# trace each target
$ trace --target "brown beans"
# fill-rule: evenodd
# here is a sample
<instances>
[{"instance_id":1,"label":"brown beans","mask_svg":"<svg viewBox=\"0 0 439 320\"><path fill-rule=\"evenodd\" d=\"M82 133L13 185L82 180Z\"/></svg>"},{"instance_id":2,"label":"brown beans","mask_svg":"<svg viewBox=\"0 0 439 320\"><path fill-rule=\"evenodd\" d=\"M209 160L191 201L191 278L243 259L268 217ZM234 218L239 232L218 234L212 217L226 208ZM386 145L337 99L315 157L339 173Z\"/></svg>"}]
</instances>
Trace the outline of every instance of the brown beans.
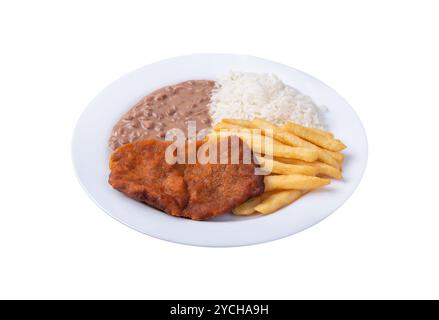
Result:
<instances>
[{"instance_id":1,"label":"brown beans","mask_svg":"<svg viewBox=\"0 0 439 320\"><path fill-rule=\"evenodd\" d=\"M134 141L135 139L140 137L141 133L140 135L140 132L136 131L133 131L129 133L128 138L130 142Z\"/></svg>"},{"instance_id":2,"label":"brown beans","mask_svg":"<svg viewBox=\"0 0 439 320\"><path fill-rule=\"evenodd\" d=\"M137 119L133 119L130 124L131 127L134 128L139 128L140 124L139 120Z\"/></svg>"},{"instance_id":3,"label":"brown beans","mask_svg":"<svg viewBox=\"0 0 439 320\"><path fill-rule=\"evenodd\" d=\"M143 120L142 122L141 120L141 125L143 129L152 129L154 125L152 121L148 120Z\"/></svg>"},{"instance_id":4,"label":"brown beans","mask_svg":"<svg viewBox=\"0 0 439 320\"><path fill-rule=\"evenodd\" d=\"M163 119L164 117L164 115L157 112L152 112L151 116L156 119Z\"/></svg>"},{"instance_id":5,"label":"brown beans","mask_svg":"<svg viewBox=\"0 0 439 320\"><path fill-rule=\"evenodd\" d=\"M162 93L164 94L159 94L155 96L154 100L157 101L162 101L166 99L167 98L167 94L166 94Z\"/></svg>"},{"instance_id":6,"label":"brown beans","mask_svg":"<svg viewBox=\"0 0 439 320\"><path fill-rule=\"evenodd\" d=\"M120 145L141 139L164 139L167 129L172 128L179 129L186 133L188 121L196 121L198 130L209 128L211 124L207 105L210 99L211 91L214 85L213 81L197 80L191 80L175 85L166 87L158 90L139 101L116 125L113 130L111 138L109 141L110 148L113 150Z\"/></svg>"},{"instance_id":7,"label":"brown beans","mask_svg":"<svg viewBox=\"0 0 439 320\"><path fill-rule=\"evenodd\" d=\"M181 91L185 89L185 86L183 85L176 85L178 86L174 86L173 93L176 94L180 93Z\"/></svg>"}]
</instances>

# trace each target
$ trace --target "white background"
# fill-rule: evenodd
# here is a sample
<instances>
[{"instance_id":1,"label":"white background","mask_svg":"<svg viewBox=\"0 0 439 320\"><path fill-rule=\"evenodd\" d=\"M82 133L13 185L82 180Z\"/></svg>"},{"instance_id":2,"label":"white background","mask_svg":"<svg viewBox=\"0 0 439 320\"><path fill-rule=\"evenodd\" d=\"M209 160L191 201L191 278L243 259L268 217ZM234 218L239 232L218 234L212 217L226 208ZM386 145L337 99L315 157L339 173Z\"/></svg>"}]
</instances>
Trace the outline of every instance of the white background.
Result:
<instances>
[{"instance_id":1,"label":"white background","mask_svg":"<svg viewBox=\"0 0 439 320\"><path fill-rule=\"evenodd\" d=\"M178 299L221 298L234 299L271 298L439 298L439 278L438 137L437 131L439 72L439 9L436 1L159 1L1 1L0 8L0 130L2 141L0 155L0 298L119 298ZM250 54L287 64L311 74L330 85L350 102L364 123L369 139L369 162L364 179L355 193L342 208L321 223L301 233L279 241L248 247L225 249L198 248L163 242L133 231L107 216L87 197L76 180L71 163L70 145L75 122L89 101L109 83L131 70L168 57L201 52Z\"/></svg>"}]
</instances>

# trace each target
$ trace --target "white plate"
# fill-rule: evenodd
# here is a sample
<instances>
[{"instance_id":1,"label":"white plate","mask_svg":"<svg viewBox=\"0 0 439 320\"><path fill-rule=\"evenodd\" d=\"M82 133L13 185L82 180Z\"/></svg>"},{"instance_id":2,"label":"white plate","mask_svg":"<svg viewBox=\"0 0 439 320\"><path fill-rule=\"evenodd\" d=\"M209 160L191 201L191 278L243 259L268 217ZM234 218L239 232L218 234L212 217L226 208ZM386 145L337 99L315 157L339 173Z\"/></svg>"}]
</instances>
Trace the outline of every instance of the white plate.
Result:
<instances>
[{"instance_id":1,"label":"white plate","mask_svg":"<svg viewBox=\"0 0 439 320\"><path fill-rule=\"evenodd\" d=\"M141 68L122 77L103 90L89 105L80 118L74 133L72 149L74 165L80 182L88 194L104 211L117 220L138 231L157 238L185 244L203 246L235 246L255 244L277 239L294 234L315 224L331 214L348 199L359 183L365 169L367 160L367 141L365 132L360 120L348 103L333 90L320 81L302 72L281 64L250 56L219 54L197 54L169 59ZM246 72L273 73L280 77L283 81L310 96L317 104L326 106L329 110L325 115L328 128L348 146L344 168L344 181L334 181L328 186L305 196L293 204L271 215L243 218L228 214L211 221L196 221L173 217L150 207L130 199L110 187L107 182L109 173L108 165L109 153L107 142L113 126L124 113L128 110L142 97L160 87L191 79L214 79L232 70Z\"/></svg>"}]
</instances>

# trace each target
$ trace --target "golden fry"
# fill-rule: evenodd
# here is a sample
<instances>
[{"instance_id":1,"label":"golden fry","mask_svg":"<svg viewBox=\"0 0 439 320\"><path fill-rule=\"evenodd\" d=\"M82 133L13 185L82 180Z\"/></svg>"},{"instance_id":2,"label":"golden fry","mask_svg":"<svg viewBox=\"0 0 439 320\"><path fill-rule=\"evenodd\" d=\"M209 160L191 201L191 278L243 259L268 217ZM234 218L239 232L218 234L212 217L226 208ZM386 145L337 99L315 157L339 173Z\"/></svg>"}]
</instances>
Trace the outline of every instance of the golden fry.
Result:
<instances>
[{"instance_id":1,"label":"golden fry","mask_svg":"<svg viewBox=\"0 0 439 320\"><path fill-rule=\"evenodd\" d=\"M329 153L331 151L329 151L321 149L319 150L318 151L318 160L327 164L335 168L340 169L341 167L341 163L339 162Z\"/></svg>"},{"instance_id":2,"label":"golden fry","mask_svg":"<svg viewBox=\"0 0 439 320\"><path fill-rule=\"evenodd\" d=\"M266 176L264 179L265 187L265 191L277 190L294 189L313 189L321 187L326 185L330 183L329 179L322 178L303 175L296 174L294 175L276 175Z\"/></svg>"},{"instance_id":3,"label":"golden fry","mask_svg":"<svg viewBox=\"0 0 439 320\"><path fill-rule=\"evenodd\" d=\"M246 130L250 130L251 129L247 128L237 125L228 123L226 123L222 121L216 124L213 129L216 131L225 130L238 130L242 129Z\"/></svg>"},{"instance_id":4,"label":"golden fry","mask_svg":"<svg viewBox=\"0 0 439 320\"><path fill-rule=\"evenodd\" d=\"M318 174L318 169L312 166L305 165L301 165L289 164L270 159L267 159L263 157L257 157L260 164L264 167L271 168L271 173L282 174L301 174L305 175L314 176ZM303 163L309 163L304 161L303 161Z\"/></svg>"},{"instance_id":5,"label":"golden fry","mask_svg":"<svg viewBox=\"0 0 439 320\"><path fill-rule=\"evenodd\" d=\"M309 190L325 186L330 183L329 179L317 177L315 176L324 176L342 180L341 165L345 157L340 151L346 147L341 141L334 138L333 134L319 129L305 127L292 123L288 123L281 128L263 119L246 120L230 119L224 119L215 126L213 136L226 135L236 135L250 145L263 169L270 170L275 175L269 175L264 178L265 188L264 194L253 198L233 210L236 215L249 215L255 213L269 214L292 203ZM263 157L264 154L274 158Z\"/></svg>"},{"instance_id":6,"label":"golden fry","mask_svg":"<svg viewBox=\"0 0 439 320\"><path fill-rule=\"evenodd\" d=\"M338 139L330 138L319 133L317 134L313 131L308 128L292 122L288 122L288 123L284 125L281 129L288 132L292 133L299 137L304 139L316 145L331 151L337 152L342 150L347 147Z\"/></svg>"},{"instance_id":7,"label":"golden fry","mask_svg":"<svg viewBox=\"0 0 439 320\"><path fill-rule=\"evenodd\" d=\"M340 165L344 160L344 154L343 154L339 152L335 152L327 150L326 149L327 153L329 153Z\"/></svg>"},{"instance_id":8,"label":"golden fry","mask_svg":"<svg viewBox=\"0 0 439 320\"><path fill-rule=\"evenodd\" d=\"M248 200L244 203L232 210L233 214L238 215L250 215L257 212L254 209L254 207L263 201L274 193L274 191L269 191L271 192L265 192L262 194L258 196L252 198Z\"/></svg>"},{"instance_id":9,"label":"golden fry","mask_svg":"<svg viewBox=\"0 0 439 320\"><path fill-rule=\"evenodd\" d=\"M282 191L274 193L265 199L253 208L258 212L265 214L269 214L274 212L281 208L286 206L290 204L302 196L305 193L301 190L285 190L287 191Z\"/></svg>"},{"instance_id":10,"label":"golden fry","mask_svg":"<svg viewBox=\"0 0 439 320\"><path fill-rule=\"evenodd\" d=\"M233 214L238 215L242 215L242 216L246 215L250 215L254 213L255 213L255 206L256 206L262 201L262 197L261 196L257 196L250 199L245 202L232 210Z\"/></svg>"},{"instance_id":11,"label":"golden fry","mask_svg":"<svg viewBox=\"0 0 439 320\"><path fill-rule=\"evenodd\" d=\"M299 159L307 162L311 162L317 160L318 156L318 151L306 148L298 147L293 147L267 137L258 134L252 133L249 129L248 131L242 130L230 130L226 131L222 130L219 133L215 132L211 133L211 137L217 135L226 136L235 135L239 137L250 146L254 152L262 154L266 154L274 156L289 158Z\"/></svg>"},{"instance_id":12,"label":"golden fry","mask_svg":"<svg viewBox=\"0 0 439 320\"><path fill-rule=\"evenodd\" d=\"M285 144L295 147L300 147L312 149L317 151L319 160L337 168L341 167L340 166L339 162L333 158L329 151L324 149L289 132L283 130L271 123L267 121L262 119L257 118L251 121L245 121L246 125L251 126L255 128L261 129L266 136L270 136L279 141ZM226 122L231 119L225 119L222 121Z\"/></svg>"},{"instance_id":13,"label":"golden fry","mask_svg":"<svg viewBox=\"0 0 439 320\"><path fill-rule=\"evenodd\" d=\"M317 169L318 171L317 175L321 175L326 176L337 179L342 179L342 172L338 169L319 161L314 162L310 163L302 161L295 159L283 158L279 158L275 157L274 159L280 162L297 165L304 165L311 166Z\"/></svg>"},{"instance_id":14,"label":"golden fry","mask_svg":"<svg viewBox=\"0 0 439 320\"><path fill-rule=\"evenodd\" d=\"M335 136L330 132L326 131L316 128L308 128L309 130L327 137L333 138Z\"/></svg>"}]
</instances>

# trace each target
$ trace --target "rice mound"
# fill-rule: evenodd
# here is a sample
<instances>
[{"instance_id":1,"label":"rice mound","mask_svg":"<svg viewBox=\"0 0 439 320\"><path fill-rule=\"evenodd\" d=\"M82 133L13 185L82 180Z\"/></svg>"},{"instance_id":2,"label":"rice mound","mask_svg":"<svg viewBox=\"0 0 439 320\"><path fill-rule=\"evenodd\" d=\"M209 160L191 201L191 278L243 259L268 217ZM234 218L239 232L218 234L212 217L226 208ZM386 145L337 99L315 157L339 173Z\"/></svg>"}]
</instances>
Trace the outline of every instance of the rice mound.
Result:
<instances>
[{"instance_id":1,"label":"rice mound","mask_svg":"<svg viewBox=\"0 0 439 320\"><path fill-rule=\"evenodd\" d=\"M251 120L257 117L274 123L278 125L282 125L290 121L309 127L324 129L325 127L318 108L310 98L297 90L284 84L276 75L270 74L244 73L238 72L231 72L217 80L213 90L210 105L210 113L214 124L218 123L224 118L229 118Z\"/></svg>"}]
</instances>

